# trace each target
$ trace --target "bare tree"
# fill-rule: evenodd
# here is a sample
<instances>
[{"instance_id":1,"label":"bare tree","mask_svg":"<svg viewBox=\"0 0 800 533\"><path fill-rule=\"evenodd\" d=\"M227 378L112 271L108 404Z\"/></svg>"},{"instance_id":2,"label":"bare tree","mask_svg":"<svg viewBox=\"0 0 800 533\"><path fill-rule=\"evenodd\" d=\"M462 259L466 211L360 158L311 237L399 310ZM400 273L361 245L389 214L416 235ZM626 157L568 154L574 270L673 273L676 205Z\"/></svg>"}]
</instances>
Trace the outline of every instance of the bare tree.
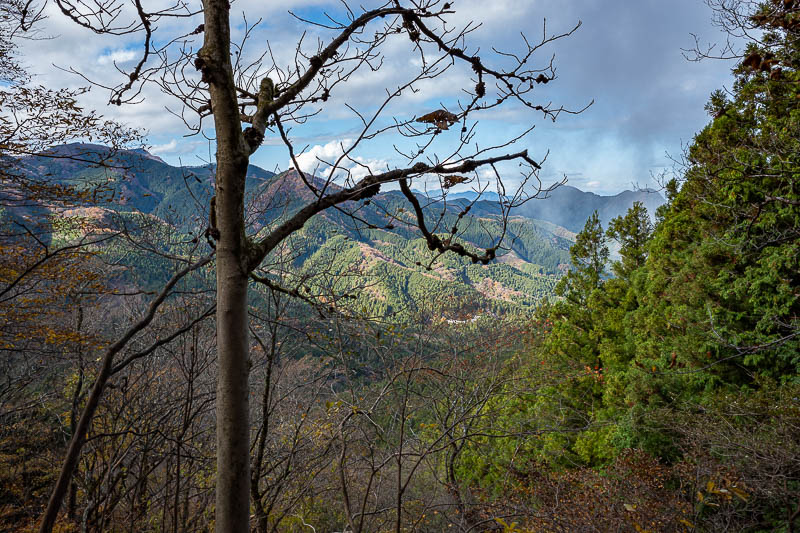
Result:
<instances>
[{"instance_id":1,"label":"bare tree","mask_svg":"<svg viewBox=\"0 0 800 533\"><path fill-rule=\"evenodd\" d=\"M480 531L497 524L495 518L507 518L519 510L486 505L463 478L462 457L464 450L515 440L566 429L533 420L518 420L520 427L501 428L496 419L506 408L504 398L521 394L534 394L518 365L509 364L506 351L518 346L519 335L501 327L492 334L479 329L472 331L445 325L417 328L383 327L369 321L327 319L327 355L337 362L327 381L329 392L320 391L318 405L294 412L294 423L316 428L318 449L328 457L320 462L331 467L319 470L310 492L315 501L300 516L302 523L320 530L377 531Z\"/></svg>"},{"instance_id":2,"label":"bare tree","mask_svg":"<svg viewBox=\"0 0 800 533\"><path fill-rule=\"evenodd\" d=\"M207 430L213 423L214 384L213 362L213 326L208 322L195 324L188 332L169 344L160 347L147 357L138 358L115 374L95 415L75 477L83 502L80 508L71 503L74 514L73 520L84 530L105 530L125 527L132 532L155 528L162 531L189 531L202 529L207 523L207 505L213 497L208 475L213 471L213 438ZM190 308L199 302L185 301L171 306L162 323L150 329L155 334L168 336L174 331L170 320L191 321L195 314Z\"/></svg>"},{"instance_id":3,"label":"bare tree","mask_svg":"<svg viewBox=\"0 0 800 533\"><path fill-rule=\"evenodd\" d=\"M329 357L308 355L308 349L317 347L309 335L320 325L308 317L308 310L300 307L297 299L277 291L266 289L264 305L252 312L251 333L256 344L252 357L251 385L260 401L253 406L253 434L250 490L255 512L255 530L261 533L284 531L286 522L298 513L298 507L306 500L320 495L318 478L329 468L333 458L331 447L320 435L325 421L319 414L323 400L327 398L334 366L327 364Z\"/></svg>"},{"instance_id":4,"label":"bare tree","mask_svg":"<svg viewBox=\"0 0 800 533\"><path fill-rule=\"evenodd\" d=\"M256 272L277 248L314 216L328 209L337 209L359 221L358 200L367 201L389 183L397 183L411 207L402 222L416 226L434 255L451 252L483 264L495 259L505 232L492 236L492 244L481 250L459 240L459 224L446 228L426 210L410 187L413 181L437 176L445 192L452 186L477 180L477 169L488 166L493 172L503 221L511 209L536 196L543 188L537 175L545 154L537 160L525 150L507 152L511 144L522 141L532 129L488 147L473 146L476 117L509 104L552 119L569 110L535 102L536 88L556 79L551 57L538 66L531 64L543 47L578 28L557 35L545 31L536 43L521 37L521 49L514 53L495 50L482 57L467 41L476 24L455 28L448 22L454 13L452 4L441 0L391 1L358 12L347 6L342 21L330 15L326 23L304 21L331 37L312 46L300 39L291 66L282 68L269 47L254 56L248 54L253 29L245 22L244 40L232 42L231 3L225 0L207 0L194 9L185 1L150 11L141 1L89 3L54 0L61 12L77 24L102 34L141 34L141 57L132 70L122 72L121 83L105 80L94 82L110 89L112 104L136 103L145 84L154 83L178 97L182 105L180 113L195 132L203 131L204 119L213 117L216 149L216 191L207 234L216 251L217 295L217 483L216 524L219 531L246 531L249 527L250 458L248 284L254 277L276 289L298 296L299 290L283 287ZM336 160L323 162L331 166L325 180L303 172L292 137L292 128L311 119L356 73L366 73L380 69L388 41L400 39L418 56L416 71L408 74L405 82L387 89L384 101L365 110L346 104L363 126L353 142ZM265 231L248 232L244 192L249 161L268 133L281 138L309 197L305 204ZM393 102L451 69L464 69L473 79L452 109L441 108L405 119L380 120ZM397 150L408 164L384 171L367 168L356 158L357 148L381 135L398 134L414 140L415 148L407 153ZM170 17L202 22L182 35L156 35L158 23ZM497 166L505 162L520 163L516 191L507 190ZM447 154L433 154L436 139L453 126L461 130ZM41 531L50 531L62 501L57 489L44 516ZM69 475L81 448L71 447L62 474ZM27 2L25 13L37 13L33 2ZM199 34L204 41L198 50L192 44Z\"/></svg>"}]
</instances>

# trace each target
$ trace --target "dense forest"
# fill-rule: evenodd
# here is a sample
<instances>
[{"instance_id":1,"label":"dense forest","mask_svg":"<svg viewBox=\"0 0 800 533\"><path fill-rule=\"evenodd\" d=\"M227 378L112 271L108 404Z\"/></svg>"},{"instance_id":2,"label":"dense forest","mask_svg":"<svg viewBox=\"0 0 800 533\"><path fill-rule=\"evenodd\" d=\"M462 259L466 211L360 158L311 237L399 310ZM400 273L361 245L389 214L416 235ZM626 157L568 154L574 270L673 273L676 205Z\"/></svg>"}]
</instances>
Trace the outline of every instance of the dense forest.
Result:
<instances>
[{"instance_id":1,"label":"dense forest","mask_svg":"<svg viewBox=\"0 0 800 533\"><path fill-rule=\"evenodd\" d=\"M577 190L542 187L537 160L504 144L468 153L473 114L515 101L554 120L561 110L534 103L532 89L555 81L555 72L527 64L534 51L566 35L545 36L502 68L465 50L466 32L451 34L437 25L452 7L439 1L393 2L323 23L338 36L311 55L298 50L296 73L231 65L228 2L206 1L199 13L198 49L176 39L152 45L156 22L191 16L181 7L150 13L136 0L132 25L119 25L114 5L57 3L67 20L107 36L139 31L146 40L142 62L111 87L112 103L123 104L147 82L171 92L201 117L214 118L215 162L205 166L174 168L141 148L143 133L79 106L80 91L39 86L25 68L17 44L34 30L43 11L32 2L0 0L0 527L10 531L478 532L637 532L798 531L800 516L800 2L789 0L710 2L721 26L747 44L735 58L731 87L709 95L709 122L688 145L680 174L662 184L666 201L652 213L634 192L631 209L615 215L599 196L581 204ZM363 138L396 128L419 146L405 167L339 179L301 172L288 125L303 124L358 67L374 73L379 46L398 39L425 58L414 82L438 76L434 51L475 78L458 113L442 110L377 126L364 119ZM272 174L248 163L267 134L283 141L296 169ZM497 174L499 195L447 195L485 166ZM419 159L450 127L462 140L449 157ZM496 165L510 161L524 169L517 193L506 189ZM441 180L435 195L410 188L426 174ZM540 194L568 198L549 220ZM178 88L176 76L188 69L199 73ZM181 44L179 59L166 59L175 42ZM151 46L163 64L148 64Z\"/></svg>"}]
</instances>

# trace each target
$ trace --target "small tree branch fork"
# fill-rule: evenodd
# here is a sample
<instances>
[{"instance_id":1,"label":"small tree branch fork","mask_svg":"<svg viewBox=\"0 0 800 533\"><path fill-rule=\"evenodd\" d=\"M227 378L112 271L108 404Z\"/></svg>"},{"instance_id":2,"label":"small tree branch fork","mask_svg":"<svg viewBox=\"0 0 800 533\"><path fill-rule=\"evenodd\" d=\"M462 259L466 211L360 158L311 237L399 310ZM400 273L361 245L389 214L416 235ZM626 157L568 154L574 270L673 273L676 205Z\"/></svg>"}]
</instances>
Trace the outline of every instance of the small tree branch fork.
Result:
<instances>
[{"instance_id":1,"label":"small tree branch fork","mask_svg":"<svg viewBox=\"0 0 800 533\"><path fill-rule=\"evenodd\" d=\"M402 15L409 16L414 10L396 7L369 10L354 20L318 54L311 57L309 68L301 75L299 79L276 95L273 81L266 77L261 81L256 110L250 121L251 125L244 133L252 154L256 150L263 140L266 129L267 118L291 103L301 92L309 86L326 63L337 56L339 48L350 40L351 36L372 21L376 19L391 15Z\"/></svg>"}]
</instances>

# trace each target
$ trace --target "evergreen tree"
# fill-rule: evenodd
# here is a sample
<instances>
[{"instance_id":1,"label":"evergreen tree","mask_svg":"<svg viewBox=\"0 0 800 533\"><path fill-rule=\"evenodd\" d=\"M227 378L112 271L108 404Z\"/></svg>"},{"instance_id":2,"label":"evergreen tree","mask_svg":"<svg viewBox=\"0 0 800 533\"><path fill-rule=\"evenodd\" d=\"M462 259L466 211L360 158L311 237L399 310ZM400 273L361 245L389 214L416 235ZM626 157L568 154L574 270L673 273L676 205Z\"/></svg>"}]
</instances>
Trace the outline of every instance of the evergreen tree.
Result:
<instances>
[{"instance_id":1,"label":"evergreen tree","mask_svg":"<svg viewBox=\"0 0 800 533\"><path fill-rule=\"evenodd\" d=\"M633 272L644 265L647 257L646 244L652 231L653 227L646 209L641 202L635 202L624 217L617 217L610 222L606 235L610 239L616 240L621 246L619 252L622 260L612 263L612 272L619 278L628 279Z\"/></svg>"},{"instance_id":2,"label":"evergreen tree","mask_svg":"<svg viewBox=\"0 0 800 533\"><path fill-rule=\"evenodd\" d=\"M650 246L649 279L647 290L649 332L650 344L650 354L668 363L672 353L697 366L711 365L709 373L713 380L735 383L750 382L759 373L782 379L795 379L800 369L798 334L800 310L800 183L800 8L789 2L770 2L741 18L749 27L764 31L762 40L750 44L736 71L735 87L729 96L719 91L713 94L707 107L714 119L696 138L688 154L689 165L683 184L672 184L674 195Z\"/></svg>"},{"instance_id":3,"label":"evergreen tree","mask_svg":"<svg viewBox=\"0 0 800 533\"><path fill-rule=\"evenodd\" d=\"M584 305L593 291L599 288L602 282L605 267L609 257L609 251L597 211L596 210L587 221L582 231L577 234L575 243L570 249L570 256L573 269L563 278L556 288L557 295L565 297L569 302L580 305Z\"/></svg>"}]
</instances>

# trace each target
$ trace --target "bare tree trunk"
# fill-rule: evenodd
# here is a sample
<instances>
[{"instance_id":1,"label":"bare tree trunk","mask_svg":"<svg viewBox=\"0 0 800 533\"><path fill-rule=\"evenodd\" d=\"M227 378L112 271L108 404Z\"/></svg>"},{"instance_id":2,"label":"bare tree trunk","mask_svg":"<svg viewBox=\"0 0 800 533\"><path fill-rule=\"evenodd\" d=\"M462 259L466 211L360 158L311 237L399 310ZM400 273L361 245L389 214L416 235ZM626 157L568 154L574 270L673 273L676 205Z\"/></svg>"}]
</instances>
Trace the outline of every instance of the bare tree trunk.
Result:
<instances>
[{"instance_id":1,"label":"bare tree trunk","mask_svg":"<svg viewBox=\"0 0 800 533\"><path fill-rule=\"evenodd\" d=\"M65 495L67 491L80 456L80 452L92 418L96 410L105 385L110 376L114 353L119 350L114 350L119 343L110 349L105 358L97 378L89 396L86 405L74 430L59 476L48 503L40 528L40 533L47 533L51 532L55 523Z\"/></svg>"},{"instance_id":2,"label":"bare tree trunk","mask_svg":"<svg viewBox=\"0 0 800 533\"><path fill-rule=\"evenodd\" d=\"M205 5L204 43L196 63L209 87L215 122L217 150L216 189L216 220L210 220L211 229L218 229L217 264L217 332L218 380L216 402L217 432L217 476L215 516L217 531L227 533L249 532L249 432L248 375L249 371L247 297L248 275L248 249L244 223L244 203L245 181L250 150L243 136L230 56L229 2L225 0L208 0Z\"/></svg>"},{"instance_id":3,"label":"bare tree trunk","mask_svg":"<svg viewBox=\"0 0 800 533\"><path fill-rule=\"evenodd\" d=\"M277 358L277 320L271 324L271 334L269 351L265 350L267 357L267 363L264 390L262 397L262 427L258 439L251 475L251 493L255 507L256 529L257 533L268 533L268 515L261 500L260 477L268 433L272 430L270 426L272 373ZM266 346L256 333L253 334L264 349Z\"/></svg>"},{"instance_id":4,"label":"bare tree trunk","mask_svg":"<svg viewBox=\"0 0 800 533\"><path fill-rule=\"evenodd\" d=\"M216 404L217 430L217 456L216 519L217 531L228 533L249 531L249 435L247 313L247 279L242 273L241 264L230 251L223 252L221 245L218 258L217 305L218 379Z\"/></svg>"},{"instance_id":5,"label":"bare tree trunk","mask_svg":"<svg viewBox=\"0 0 800 533\"><path fill-rule=\"evenodd\" d=\"M79 413L80 401L83 389L84 372L84 368L82 344L78 343L77 353L79 364L79 374L72 398L70 414L70 440L75 436ZM71 479L68 496L67 513L70 520L76 523L77 485L73 477ZM83 310L83 306L79 304L78 311L78 316L76 328L76 332L80 334L82 327L84 315Z\"/></svg>"}]
</instances>

